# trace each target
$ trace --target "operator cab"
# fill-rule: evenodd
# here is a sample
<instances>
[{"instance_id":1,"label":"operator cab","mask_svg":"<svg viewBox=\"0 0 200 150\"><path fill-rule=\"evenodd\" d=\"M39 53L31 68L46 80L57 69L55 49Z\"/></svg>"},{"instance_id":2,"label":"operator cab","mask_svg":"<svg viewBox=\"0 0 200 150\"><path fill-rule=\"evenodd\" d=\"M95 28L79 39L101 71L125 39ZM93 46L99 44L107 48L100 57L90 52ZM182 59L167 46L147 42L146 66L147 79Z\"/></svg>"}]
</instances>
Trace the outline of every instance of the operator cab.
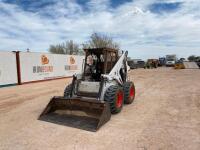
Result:
<instances>
[{"instance_id":1,"label":"operator cab","mask_svg":"<svg viewBox=\"0 0 200 150\"><path fill-rule=\"evenodd\" d=\"M88 81L92 81L97 82L101 80L101 76L102 74L106 74L110 73L110 72L116 63L119 57L118 54L118 50L113 49L109 48L95 48L91 49L84 49L86 55L85 60L84 71L83 76L83 80Z\"/></svg>"}]
</instances>

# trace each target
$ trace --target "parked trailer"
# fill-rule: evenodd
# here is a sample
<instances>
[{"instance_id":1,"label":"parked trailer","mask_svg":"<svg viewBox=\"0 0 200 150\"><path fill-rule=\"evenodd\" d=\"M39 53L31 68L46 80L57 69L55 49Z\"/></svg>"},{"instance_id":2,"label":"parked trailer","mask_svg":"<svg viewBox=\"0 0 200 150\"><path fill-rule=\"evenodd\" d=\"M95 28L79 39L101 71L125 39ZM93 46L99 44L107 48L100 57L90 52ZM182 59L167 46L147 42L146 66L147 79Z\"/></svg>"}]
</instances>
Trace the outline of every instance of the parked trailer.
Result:
<instances>
[{"instance_id":1,"label":"parked trailer","mask_svg":"<svg viewBox=\"0 0 200 150\"><path fill-rule=\"evenodd\" d=\"M70 77L75 73L80 73L82 69L82 65L84 57L84 56L71 55L53 54L45 53L25 52L21 52L19 53L20 67L20 77L21 83L33 82L38 81L53 79L66 77Z\"/></svg>"},{"instance_id":2,"label":"parked trailer","mask_svg":"<svg viewBox=\"0 0 200 150\"><path fill-rule=\"evenodd\" d=\"M18 83L17 74L16 57L16 56L15 52L0 52L0 87L3 87L12 85L16 85Z\"/></svg>"},{"instance_id":3,"label":"parked trailer","mask_svg":"<svg viewBox=\"0 0 200 150\"><path fill-rule=\"evenodd\" d=\"M35 82L60 78L68 77L72 77L73 74L77 74L82 72L84 56L72 55L52 54L48 53L28 52L12 51L14 52L0 52L0 87L4 87L6 86L26 83Z\"/></svg>"}]
</instances>

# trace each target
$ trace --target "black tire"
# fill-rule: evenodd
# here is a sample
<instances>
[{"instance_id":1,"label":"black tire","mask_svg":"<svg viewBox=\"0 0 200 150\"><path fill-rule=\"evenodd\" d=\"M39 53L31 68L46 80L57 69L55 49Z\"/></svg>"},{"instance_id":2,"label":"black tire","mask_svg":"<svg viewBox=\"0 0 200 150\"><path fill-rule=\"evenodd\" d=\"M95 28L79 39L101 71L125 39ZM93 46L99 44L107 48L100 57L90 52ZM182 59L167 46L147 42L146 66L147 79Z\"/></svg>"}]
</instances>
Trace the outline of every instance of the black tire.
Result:
<instances>
[{"instance_id":1,"label":"black tire","mask_svg":"<svg viewBox=\"0 0 200 150\"><path fill-rule=\"evenodd\" d=\"M64 91L64 97L70 97L71 92L72 88L72 84L68 84L70 85L67 85Z\"/></svg>"},{"instance_id":2,"label":"black tire","mask_svg":"<svg viewBox=\"0 0 200 150\"><path fill-rule=\"evenodd\" d=\"M134 101L135 97L135 87L133 82L125 82L124 85L124 103L126 104L130 104Z\"/></svg>"},{"instance_id":3,"label":"black tire","mask_svg":"<svg viewBox=\"0 0 200 150\"><path fill-rule=\"evenodd\" d=\"M112 114L115 114L120 112L123 106L124 100L124 93L122 88L117 85L113 85L111 86L107 89L105 94L104 99L106 101L110 104L110 109Z\"/></svg>"}]
</instances>

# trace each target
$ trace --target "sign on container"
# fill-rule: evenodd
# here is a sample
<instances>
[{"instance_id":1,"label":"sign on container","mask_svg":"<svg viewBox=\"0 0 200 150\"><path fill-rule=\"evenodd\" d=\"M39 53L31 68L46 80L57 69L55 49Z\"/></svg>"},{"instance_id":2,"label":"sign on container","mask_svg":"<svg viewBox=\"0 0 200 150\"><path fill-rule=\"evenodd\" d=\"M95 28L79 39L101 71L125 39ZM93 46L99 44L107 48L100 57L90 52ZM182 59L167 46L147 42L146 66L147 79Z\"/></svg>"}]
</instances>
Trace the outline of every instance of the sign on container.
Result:
<instances>
[{"instance_id":1,"label":"sign on container","mask_svg":"<svg viewBox=\"0 0 200 150\"><path fill-rule=\"evenodd\" d=\"M72 76L75 73L80 73L82 69L82 64L84 57L82 56L65 55L57 54L40 53L24 52L20 52L20 58L21 82L23 83L25 82L29 82L41 80L45 80L59 78Z\"/></svg>"}]
</instances>

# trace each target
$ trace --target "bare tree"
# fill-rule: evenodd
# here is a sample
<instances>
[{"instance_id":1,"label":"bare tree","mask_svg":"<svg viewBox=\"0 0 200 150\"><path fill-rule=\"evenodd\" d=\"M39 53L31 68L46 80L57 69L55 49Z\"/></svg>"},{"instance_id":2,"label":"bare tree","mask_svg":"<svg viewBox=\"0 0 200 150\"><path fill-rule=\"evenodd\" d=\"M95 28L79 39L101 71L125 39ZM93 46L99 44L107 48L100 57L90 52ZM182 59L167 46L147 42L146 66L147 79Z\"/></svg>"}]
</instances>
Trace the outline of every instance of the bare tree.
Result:
<instances>
[{"instance_id":1,"label":"bare tree","mask_svg":"<svg viewBox=\"0 0 200 150\"><path fill-rule=\"evenodd\" d=\"M95 33L94 33L90 36L90 40L86 43L83 44L83 48L99 48L106 47L110 48L119 49L120 47L118 43L114 42L112 38L106 35Z\"/></svg>"},{"instance_id":2,"label":"bare tree","mask_svg":"<svg viewBox=\"0 0 200 150\"><path fill-rule=\"evenodd\" d=\"M63 54L68 54L73 55L71 54L75 55L82 54L82 53L80 49L78 44L74 43L73 40L68 40L70 41L66 41L65 43L54 45L50 45L49 50L50 53Z\"/></svg>"},{"instance_id":3,"label":"bare tree","mask_svg":"<svg viewBox=\"0 0 200 150\"><path fill-rule=\"evenodd\" d=\"M79 45L73 42L73 40L69 40L71 41L66 41L64 48L66 54L70 54L70 55L74 54L78 54L78 53L80 49L79 50Z\"/></svg>"}]
</instances>

